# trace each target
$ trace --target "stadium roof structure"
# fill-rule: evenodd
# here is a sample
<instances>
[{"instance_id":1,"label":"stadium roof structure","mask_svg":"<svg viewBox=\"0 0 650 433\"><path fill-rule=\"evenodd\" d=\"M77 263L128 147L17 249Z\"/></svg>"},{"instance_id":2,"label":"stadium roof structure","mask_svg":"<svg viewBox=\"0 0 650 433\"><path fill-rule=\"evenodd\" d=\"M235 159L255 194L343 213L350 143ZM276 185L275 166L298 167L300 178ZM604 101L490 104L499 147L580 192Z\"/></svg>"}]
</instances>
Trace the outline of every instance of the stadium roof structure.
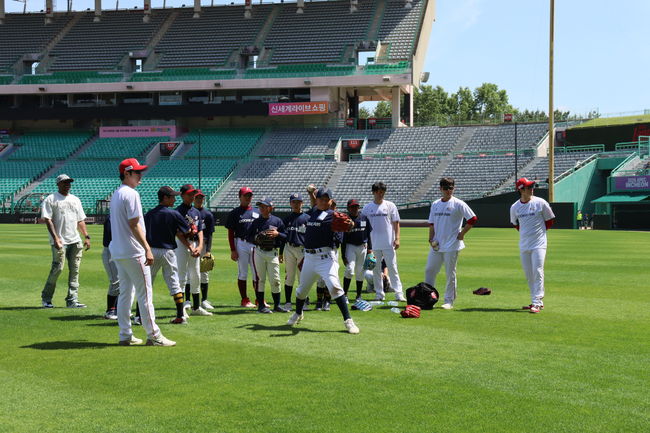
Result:
<instances>
[{"instance_id":1,"label":"stadium roof structure","mask_svg":"<svg viewBox=\"0 0 650 433\"><path fill-rule=\"evenodd\" d=\"M52 13L51 0L46 1L46 14L5 14L0 10L0 96L34 95L111 94L126 96L130 94L166 94L176 92L209 92L209 102L234 95L237 100L249 98L250 93L262 89L269 92L266 101L283 101L281 88L302 92L302 101L327 102L330 116L342 119L353 117L359 102L385 100L393 102L393 126L399 126L401 118L412 124L412 98L404 98L405 111L400 105L401 95L410 95L427 74L422 71L435 11L435 0L341 0L253 5L249 0L245 4L202 8L198 0L193 8L151 9L149 0L145 0L143 10L95 11Z\"/></svg>"}]
</instances>

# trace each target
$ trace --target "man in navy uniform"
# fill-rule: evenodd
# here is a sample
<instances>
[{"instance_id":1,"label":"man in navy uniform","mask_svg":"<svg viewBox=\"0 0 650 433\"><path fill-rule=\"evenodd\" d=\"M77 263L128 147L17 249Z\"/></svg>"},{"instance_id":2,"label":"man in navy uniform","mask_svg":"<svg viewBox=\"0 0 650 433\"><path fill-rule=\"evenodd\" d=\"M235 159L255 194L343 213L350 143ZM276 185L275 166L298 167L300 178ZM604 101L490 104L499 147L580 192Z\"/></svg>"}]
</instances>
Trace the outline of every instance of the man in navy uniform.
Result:
<instances>
[{"instance_id":1,"label":"man in navy uniform","mask_svg":"<svg viewBox=\"0 0 650 433\"><path fill-rule=\"evenodd\" d=\"M306 224L309 219L308 215L302 212L303 200L301 194L295 193L290 196L290 204L292 212L283 220L286 232L286 241L280 247L279 255L280 263L285 263L285 309L290 311L292 307L292 296L294 281L300 274L299 264L304 259L304 239L306 228Z\"/></svg>"}]
</instances>

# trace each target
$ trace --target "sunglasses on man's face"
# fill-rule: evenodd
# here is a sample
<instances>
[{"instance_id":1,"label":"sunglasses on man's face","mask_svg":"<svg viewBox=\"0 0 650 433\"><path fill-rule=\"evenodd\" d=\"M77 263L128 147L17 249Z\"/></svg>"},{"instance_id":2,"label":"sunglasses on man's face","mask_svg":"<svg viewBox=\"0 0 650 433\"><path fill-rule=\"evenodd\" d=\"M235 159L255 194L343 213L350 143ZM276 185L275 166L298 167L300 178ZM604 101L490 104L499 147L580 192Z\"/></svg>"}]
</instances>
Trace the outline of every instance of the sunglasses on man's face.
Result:
<instances>
[{"instance_id":1,"label":"sunglasses on man's face","mask_svg":"<svg viewBox=\"0 0 650 433\"><path fill-rule=\"evenodd\" d=\"M442 190L453 190L454 188L454 186L444 186L440 188L442 188Z\"/></svg>"}]
</instances>

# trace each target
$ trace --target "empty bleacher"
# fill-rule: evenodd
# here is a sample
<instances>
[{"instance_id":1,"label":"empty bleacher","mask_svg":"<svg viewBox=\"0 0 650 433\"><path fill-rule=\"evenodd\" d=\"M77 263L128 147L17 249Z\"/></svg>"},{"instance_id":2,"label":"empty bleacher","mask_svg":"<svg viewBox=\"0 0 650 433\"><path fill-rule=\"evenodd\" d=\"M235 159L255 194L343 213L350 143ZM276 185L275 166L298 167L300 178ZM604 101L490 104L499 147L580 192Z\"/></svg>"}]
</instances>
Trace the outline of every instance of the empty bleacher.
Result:
<instances>
[{"instance_id":1,"label":"empty bleacher","mask_svg":"<svg viewBox=\"0 0 650 433\"><path fill-rule=\"evenodd\" d=\"M478 128L470 140L465 150L469 152L496 151L505 150L513 151L515 147L515 125L499 125L497 126L487 126ZM540 141L548 131L548 125L543 123L538 124L521 124L517 125L517 147L521 150L534 148Z\"/></svg>"},{"instance_id":2,"label":"empty bleacher","mask_svg":"<svg viewBox=\"0 0 650 433\"><path fill-rule=\"evenodd\" d=\"M183 67L212 67L224 65L233 51L252 44L270 12L271 5L255 5L251 19L244 18L244 6L226 6L203 8L199 19L192 19L193 10L182 10L156 47L156 51L162 54L161 59L158 64L158 68Z\"/></svg>"},{"instance_id":3,"label":"empty bleacher","mask_svg":"<svg viewBox=\"0 0 650 433\"><path fill-rule=\"evenodd\" d=\"M88 140L92 137L92 133L85 131L52 131L50 132L29 132L14 140L17 149L7 158L10 160L64 160Z\"/></svg>"},{"instance_id":4,"label":"empty bleacher","mask_svg":"<svg viewBox=\"0 0 650 433\"><path fill-rule=\"evenodd\" d=\"M284 4L264 42L265 47L273 49L270 64L309 63L339 63L348 46L366 39L369 26L376 6L375 2L359 2L358 12L350 13L350 3L346 1L306 2L303 14L296 14L296 4Z\"/></svg>"},{"instance_id":5,"label":"empty bleacher","mask_svg":"<svg viewBox=\"0 0 650 433\"><path fill-rule=\"evenodd\" d=\"M416 153L431 154L435 153L444 154L449 153L464 131L463 127L450 127L444 128L433 126L435 127L401 128L391 130L390 135L375 148L375 153Z\"/></svg>"},{"instance_id":6,"label":"empty bleacher","mask_svg":"<svg viewBox=\"0 0 650 433\"><path fill-rule=\"evenodd\" d=\"M72 70L111 70L116 68L120 62L131 51L145 49L152 37L169 14L169 10L157 9L152 11L150 23L143 23L142 16L142 11L104 11L100 22L93 22L94 12L86 12L65 36L55 46L49 53L54 59L49 69L53 71Z\"/></svg>"},{"instance_id":7,"label":"empty bleacher","mask_svg":"<svg viewBox=\"0 0 650 433\"><path fill-rule=\"evenodd\" d=\"M43 161L6 161L0 160L0 196L9 195L14 194L25 187L52 166L53 161L41 160Z\"/></svg>"},{"instance_id":8,"label":"empty bleacher","mask_svg":"<svg viewBox=\"0 0 650 433\"><path fill-rule=\"evenodd\" d=\"M236 179L232 181L220 195L220 201L216 204L221 207L232 207L238 204L238 191L240 187L247 186L252 188L255 195L254 199L268 196L273 199L276 206L289 206L289 195L296 192L303 193L306 185L313 183L317 185L323 185L327 183L336 165L336 161L310 160L269 160L262 159L252 161L243 167Z\"/></svg>"},{"instance_id":9,"label":"empty bleacher","mask_svg":"<svg viewBox=\"0 0 650 433\"><path fill-rule=\"evenodd\" d=\"M410 59L420 23L424 0L414 0L411 9L406 9L404 0L390 0L386 2L386 7L379 31L379 38L382 44L390 44L389 57L391 60L402 59Z\"/></svg>"},{"instance_id":10,"label":"empty bleacher","mask_svg":"<svg viewBox=\"0 0 650 433\"><path fill-rule=\"evenodd\" d=\"M555 177L557 177L580 164L584 160L594 155L595 151L585 151L571 152L563 149L555 152L554 165L554 171ZM539 182L547 182L549 174L549 162L548 158L541 158L537 161L520 175Z\"/></svg>"},{"instance_id":11,"label":"empty bleacher","mask_svg":"<svg viewBox=\"0 0 650 433\"><path fill-rule=\"evenodd\" d=\"M282 129L274 131L270 136L256 151L256 155L261 156L278 156L283 155L287 156L326 155L333 155L337 143L340 137L344 134L345 130L340 128L297 128L295 129ZM353 129L349 132L356 132Z\"/></svg>"},{"instance_id":12,"label":"empty bleacher","mask_svg":"<svg viewBox=\"0 0 650 433\"><path fill-rule=\"evenodd\" d=\"M130 155L137 158L143 159L155 143L169 141L169 137L130 137L128 138L98 138L83 151L77 158L81 160L103 160L115 162L124 155Z\"/></svg>"},{"instance_id":13,"label":"empty bleacher","mask_svg":"<svg viewBox=\"0 0 650 433\"><path fill-rule=\"evenodd\" d=\"M237 158L247 156L251 151L263 133L263 129L214 129L194 130L182 138L185 143L193 143L192 148L183 156L186 158L199 158L199 141L201 145L200 150L202 158Z\"/></svg>"},{"instance_id":14,"label":"empty bleacher","mask_svg":"<svg viewBox=\"0 0 650 433\"><path fill-rule=\"evenodd\" d=\"M64 14L55 14L55 18L51 24L45 25L45 14L7 14L5 17L5 23L0 26L0 72L9 71L12 66L26 54L38 54L44 51L47 45L63 28L69 21L71 16Z\"/></svg>"}]
</instances>

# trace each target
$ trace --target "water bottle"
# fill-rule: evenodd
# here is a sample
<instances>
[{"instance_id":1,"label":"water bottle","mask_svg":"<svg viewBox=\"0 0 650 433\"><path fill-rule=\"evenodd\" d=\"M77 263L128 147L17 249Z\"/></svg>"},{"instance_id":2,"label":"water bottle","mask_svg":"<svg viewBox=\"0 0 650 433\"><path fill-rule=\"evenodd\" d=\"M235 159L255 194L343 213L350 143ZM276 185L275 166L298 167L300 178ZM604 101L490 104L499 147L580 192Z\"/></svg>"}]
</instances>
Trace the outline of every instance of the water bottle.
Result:
<instances>
[{"instance_id":1,"label":"water bottle","mask_svg":"<svg viewBox=\"0 0 650 433\"><path fill-rule=\"evenodd\" d=\"M401 312L400 308L394 307L389 310L393 313L400 314Z\"/></svg>"},{"instance_id":2,"label":"water bottle","mask_svg":"<svg viewBox=\"0 0 650 433\"><path fill-rule=\"evenodd\" d=\"M386 303L388 304L387 305L392 307L396 307L400 304L396 301L390 301Z\"/></svg>"},{"instance_id":3,"label":"water bottle","mask_svg":"<svg viewBox=\"0 0 650 433\"><path fill-rule=\"evenodd\" d=\"M372 300L374 301L369 301L370 304L374 306L382 305L386 304L382 301L376 301Z\"/></svg>"}]
</instances>

